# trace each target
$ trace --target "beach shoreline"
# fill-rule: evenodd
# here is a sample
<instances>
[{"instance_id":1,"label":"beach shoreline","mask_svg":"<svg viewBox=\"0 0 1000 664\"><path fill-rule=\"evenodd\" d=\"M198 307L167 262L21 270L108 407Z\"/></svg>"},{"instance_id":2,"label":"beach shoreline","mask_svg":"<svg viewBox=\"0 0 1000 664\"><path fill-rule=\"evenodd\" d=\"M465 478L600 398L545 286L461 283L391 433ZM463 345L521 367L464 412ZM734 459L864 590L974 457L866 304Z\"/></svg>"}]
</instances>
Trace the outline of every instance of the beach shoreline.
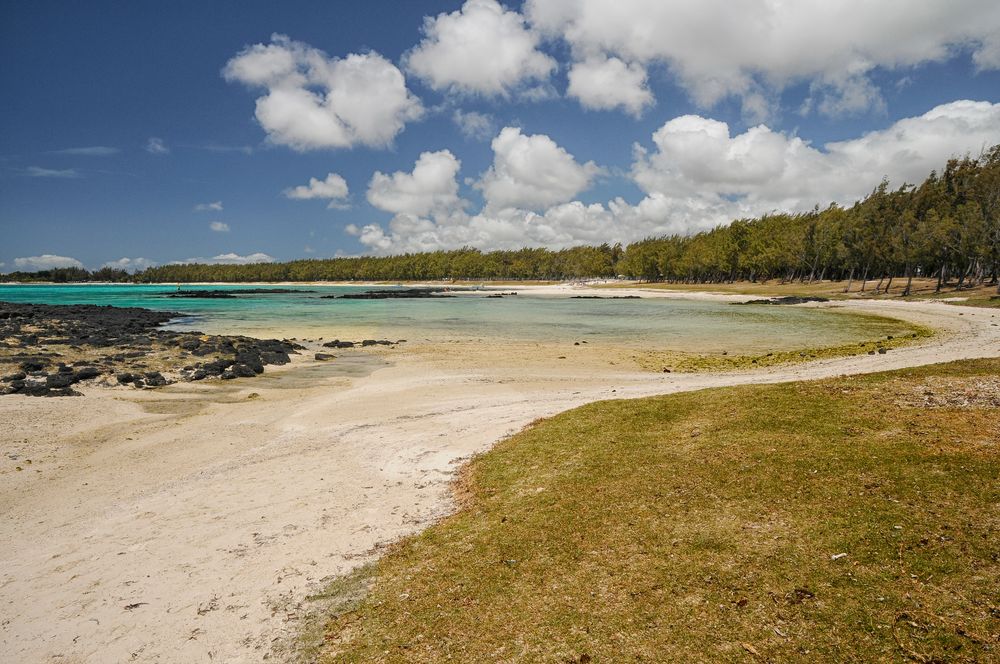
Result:
<instances>
[{"instance_id":1,"label":"beach shoreline","mask_svg":"<svg viewBox=\"0 0 1000 664\"><path fill-rule=\"evenodd\" d=\"M33 399L11 395L0 400L0 413L11 440L4 466L2 540L11 543L0 556L5 622L0 631L0 653L12 660L79 662L115 660L254 662L295 634L305 597L329 579L375 558L385 544L422 529L454 508L449 484L461 462L534 421L591 401L646 396L728 385L793 381L1000 355L1000 328L992 311L930 302L849 300L805 305L894 317L939 331L931 340L882 354L838 358L724 374L654 374L583 359L560 362L554 347L535 344L496 348L470 343L434 348L339 353L336 363L318 364L307 351L279 370L251 380L176 385L155 391L86 387L84 399ZM636 289L635 295L737 302L754 296ZM532 286L532 294L560 296L585 292L585 285Z\"/></svg>"}]
</instances>

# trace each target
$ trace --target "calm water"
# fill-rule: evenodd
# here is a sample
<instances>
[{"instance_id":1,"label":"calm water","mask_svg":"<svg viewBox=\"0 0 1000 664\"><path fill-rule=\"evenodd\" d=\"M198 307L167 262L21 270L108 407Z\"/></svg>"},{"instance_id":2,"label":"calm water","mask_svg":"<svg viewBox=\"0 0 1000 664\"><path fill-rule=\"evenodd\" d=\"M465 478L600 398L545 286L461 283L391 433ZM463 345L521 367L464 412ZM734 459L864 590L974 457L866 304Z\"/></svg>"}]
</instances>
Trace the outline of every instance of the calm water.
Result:
<instances>
[{"instance_id":1,"label":"calm water","mask_svg":"<svg viewBox=\"0 0 1000 664\"><path fill-rule=\"evenodd\" d=\"M545 341L575 339L624 343L653 348L696 351L761 351L832 345L900 333L907 329L901 323L885 319L795 307L758 305L738 306L722 303L659 299L573 299L561 297L521 295L499 299L460 297L444 299L332 300L320 296L365 291L370 287L300 286L295 293L248 295L233 299L200 300L167 297L174 285L0 285L0 300L35 303L134 306L179 312L185 316L172 323L174 329L263 336L417 339L469 339L490 338ZM182 287L186 289L224 289L236 292L253 286L212 285Z\"/></svg>"}]
</instances>

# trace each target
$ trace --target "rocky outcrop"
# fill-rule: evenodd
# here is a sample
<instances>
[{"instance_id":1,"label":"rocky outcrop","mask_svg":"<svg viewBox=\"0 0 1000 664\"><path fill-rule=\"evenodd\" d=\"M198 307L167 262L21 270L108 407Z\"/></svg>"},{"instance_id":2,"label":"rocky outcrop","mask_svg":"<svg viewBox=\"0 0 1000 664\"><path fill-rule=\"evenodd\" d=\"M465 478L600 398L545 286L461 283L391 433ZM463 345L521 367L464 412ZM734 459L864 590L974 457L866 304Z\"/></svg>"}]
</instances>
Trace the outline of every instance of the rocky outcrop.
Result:
<instances>
[{"instance_id":1,"label":"rocky outcrop","mask_svg":"<svg viewBox=\"0 0 1000 664\"><path fill-rule=\"evenodd\" d=\"M144 309L86 305L43 305L0 302L0 394L21 394L35 396L66 396L79 395L71 387L81 382L99 379L111 384L128 385L139 388L158 387L180 380L195 381L213 377L230 378L257 376L266 366L287 364L295 353L303 347L290 341L163 330L160 325L182 314Z\"/></svg>"}]
</instances>

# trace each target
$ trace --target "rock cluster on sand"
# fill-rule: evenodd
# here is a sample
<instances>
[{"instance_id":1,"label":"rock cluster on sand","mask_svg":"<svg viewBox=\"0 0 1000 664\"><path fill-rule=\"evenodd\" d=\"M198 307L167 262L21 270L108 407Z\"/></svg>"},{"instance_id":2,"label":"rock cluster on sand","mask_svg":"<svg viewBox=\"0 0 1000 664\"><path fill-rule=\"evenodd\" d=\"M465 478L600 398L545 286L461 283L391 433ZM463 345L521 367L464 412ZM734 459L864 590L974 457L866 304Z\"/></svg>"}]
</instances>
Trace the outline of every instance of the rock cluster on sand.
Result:
<instances>
[{"instance_id":1,"label":"rock cluster on sand","mask_svg":"<svg viewBox=\"0 0 1000 664\"><path fill-rule=\"evenodd\" d=\"M263 372L265 365L287 364L294 353L303 347L288 341L271 339L263 340L239 336L202 335L198 332L181 332L159 329L160 325L182 314L137 308L85 305L43 305L0 302L0 394L21 394L33 396L71 396L80 394L71 388L81 381L99 379L109 383L139 387L158 387L179 380L194 381L212 377L226 379L255 376Z\"/></svg>"},{"instance_id":2,"label":"rock cluster on sand","mask_svg":"<svg viewBox=\"0 0 1000 664\"><path fill-rule=\"evenodd\" d=\"M829 302L829 298L814 296L784 296L764 299L756 299L734 304L750 305L753 304L779 305L792 305L813 302Z\"/></svg>"},{"instance_id":3,"label":"rock cluster on sand","mask_svg":"<svg viewBox=\"0 0 1000 664\"><path fill-rule=\"evenodd\" d=\"M344 348L352 348L358 346L365 347L369 347L378 345L383 346L393 346L406 342L406 340L400 340L396 341L365 339L360 342L344 341L337 339L323 344L324 347L341 349Z\"/></svg>"}]
</instances>

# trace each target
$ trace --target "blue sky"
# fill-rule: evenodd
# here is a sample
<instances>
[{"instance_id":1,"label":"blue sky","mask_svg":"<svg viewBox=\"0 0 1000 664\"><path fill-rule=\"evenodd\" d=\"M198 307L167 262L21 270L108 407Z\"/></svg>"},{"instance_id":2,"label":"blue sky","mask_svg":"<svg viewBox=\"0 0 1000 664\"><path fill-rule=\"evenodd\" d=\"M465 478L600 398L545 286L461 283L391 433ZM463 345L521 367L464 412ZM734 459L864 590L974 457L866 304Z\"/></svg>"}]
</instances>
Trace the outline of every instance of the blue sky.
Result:
<instances>
[{"instance_id":1,"label":"blue sky","mask_svg":"<svg viewBox=\"0 0 1000 664\"><path fill-rule=\"evenodd\" d=\"M724 2L541 0L501 5L491 0L460 2L7 2L0 9L0 81L0 272L79 263L91 268L115 261L127 267L199 258L219 262L398 252L469 245L484 248L631 241L651 234L694 232L742 215L854 201L884 176L914 182L947 159L1000 141L1000 10L991 2L866 3L802 1L793 12L767 0L736 9Z\"/></svg>"}]
</instances>

